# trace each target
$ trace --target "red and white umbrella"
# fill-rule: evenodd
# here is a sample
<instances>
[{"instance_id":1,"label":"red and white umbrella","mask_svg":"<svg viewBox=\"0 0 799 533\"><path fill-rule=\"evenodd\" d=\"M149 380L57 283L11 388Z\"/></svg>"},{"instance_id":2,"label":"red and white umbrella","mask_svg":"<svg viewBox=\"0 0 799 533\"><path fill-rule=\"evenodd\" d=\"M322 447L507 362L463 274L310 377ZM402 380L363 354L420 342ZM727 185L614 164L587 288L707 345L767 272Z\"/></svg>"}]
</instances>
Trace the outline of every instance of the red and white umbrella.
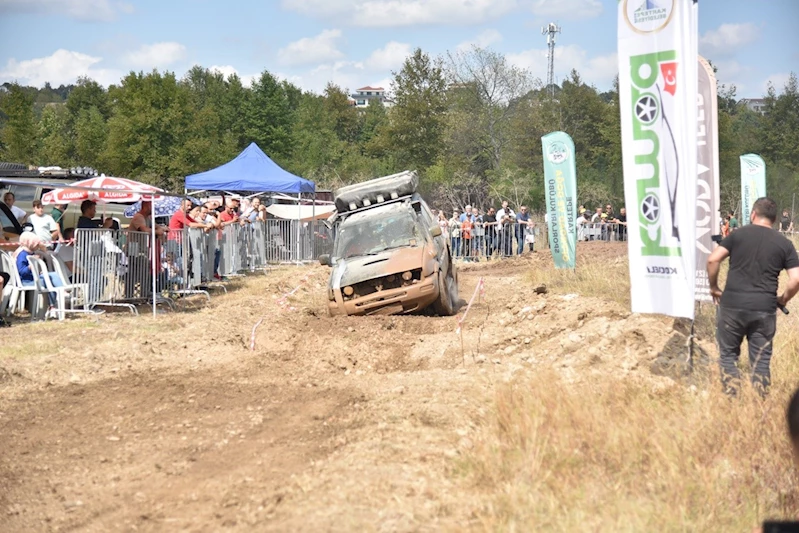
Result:
<instances>
[{"instance_id":1,"label":"red and white umbrella","mask_svg":"<svg viewBox=\"0 0 799 533\"><path fill-rule=\"evenodd\" d=\"M53 205L73 203L79 203L85 200L90 200L100 203L117 203L136 202L144 198L149 199L152 193L164 192L163 190L154 186L123 178L115 177L100 176L76 182L65 188L55 189L43 195L41 200L44 205Z\"/></svg>"}]
</instances>

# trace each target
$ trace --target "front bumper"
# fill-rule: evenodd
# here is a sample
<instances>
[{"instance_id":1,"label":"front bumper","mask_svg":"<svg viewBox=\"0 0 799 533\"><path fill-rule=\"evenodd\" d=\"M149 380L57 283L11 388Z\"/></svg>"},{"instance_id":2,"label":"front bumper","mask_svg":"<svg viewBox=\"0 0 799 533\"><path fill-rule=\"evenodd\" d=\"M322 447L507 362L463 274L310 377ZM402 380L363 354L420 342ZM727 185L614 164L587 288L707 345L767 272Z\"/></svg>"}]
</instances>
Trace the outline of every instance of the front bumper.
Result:
<instances>
[{"instance_id":1,"label":"front bumper","mask_svg":"<svg viewBox=\"0 0 799 533\"><path fill-rule=\"evenodd\" d=\"M336 301L328 301L329 312L331 316L342 316L347 315L352 316L376 314L397 314L408 313L422 309L433 303L439 295L437 276L433 274L421 280L417 283L398 288L379 291L356 299L344 300L339 290L335 291Z\"/></svg>"}]
</instances>

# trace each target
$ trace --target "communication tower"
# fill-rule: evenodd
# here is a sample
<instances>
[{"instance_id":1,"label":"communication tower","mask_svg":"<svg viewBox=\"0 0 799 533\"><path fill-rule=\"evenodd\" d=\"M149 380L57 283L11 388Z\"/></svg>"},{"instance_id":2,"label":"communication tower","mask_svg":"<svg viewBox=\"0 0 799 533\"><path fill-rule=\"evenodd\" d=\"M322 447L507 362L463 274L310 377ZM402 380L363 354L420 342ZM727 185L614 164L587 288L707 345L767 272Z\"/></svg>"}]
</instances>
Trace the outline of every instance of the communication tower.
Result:
<instances>
[{"instance_id":1,"label":"communication tower","mask_svg":"<svg viewBox=\"0 0 799 533\"><path fill-rule=\"evenodd\" d=\"M546 87L550 90L550 94L554 97L554 89L555 85L554 76L554 51L557 33L561 33L561 27L554 23L549 23L548 25L542 28L542 34L547 37L548 52L547 56L548 60L547 80Z\"/></svg>"}]
</instances>

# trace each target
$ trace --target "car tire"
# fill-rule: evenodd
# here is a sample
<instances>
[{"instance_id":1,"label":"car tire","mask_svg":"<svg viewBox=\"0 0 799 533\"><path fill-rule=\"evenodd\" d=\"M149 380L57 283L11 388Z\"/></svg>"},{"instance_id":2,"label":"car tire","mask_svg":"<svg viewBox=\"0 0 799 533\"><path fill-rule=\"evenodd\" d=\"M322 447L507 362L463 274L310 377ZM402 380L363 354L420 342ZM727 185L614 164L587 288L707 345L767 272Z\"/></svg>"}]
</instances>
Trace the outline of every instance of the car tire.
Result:
<instances>
[{"instance_id":1,"label":"car tire","mask_svg":"<svg viewBox=\"0 0 799 533\"><path fill-rule=\"evenodd\" d=\"M441 316L451 316L456 314L458 298L457 289L457 275L454 271L452 262L450 259L446 275L439 269L438 276L439 294L433 306L436 313Z\"/></svg>"}]
</instances>

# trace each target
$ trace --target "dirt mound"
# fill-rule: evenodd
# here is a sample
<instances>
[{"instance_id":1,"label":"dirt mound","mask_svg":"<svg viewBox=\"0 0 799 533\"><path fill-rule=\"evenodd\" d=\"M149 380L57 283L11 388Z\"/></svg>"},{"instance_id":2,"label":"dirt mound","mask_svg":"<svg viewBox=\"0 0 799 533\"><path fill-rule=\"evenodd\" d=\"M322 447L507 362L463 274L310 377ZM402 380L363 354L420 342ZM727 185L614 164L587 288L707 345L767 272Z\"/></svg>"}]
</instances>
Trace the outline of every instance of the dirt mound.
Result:
<instances>
[{"instance_id":1,"label":"dirt mound","mask_svg":"<svg viewBox=\"0 0 799 533\"><path fill-rule=\"evenodd\" d=\"M678 337L684 334L667 319L632 315L613 302L569 294L537 294L525 273L531 266L543 268L552 261L547 252L501 262L468 264L461 269L461 297L468 301L481 277L486 284L456 335L466 308L456 317L408 316L328 317L325 309L328 268L282 268L236 280L227 295L217 293L210 304L194 303L190 312L160 315L157 319L119 314L55 323L18 323L4 332L0 361L0 530L80 529L100 530L145 529L327 530L334 526L348 530L469 529L480 504L453 473L495 394L495 382L553 367L567 382L633 378L661 388L674 382L651 372L685 357ZM581 257L607 258L623 249L613 243L580 243ZM259 320L254 351L250 350L252 329Z\"/></svg>"}]
</instances>

